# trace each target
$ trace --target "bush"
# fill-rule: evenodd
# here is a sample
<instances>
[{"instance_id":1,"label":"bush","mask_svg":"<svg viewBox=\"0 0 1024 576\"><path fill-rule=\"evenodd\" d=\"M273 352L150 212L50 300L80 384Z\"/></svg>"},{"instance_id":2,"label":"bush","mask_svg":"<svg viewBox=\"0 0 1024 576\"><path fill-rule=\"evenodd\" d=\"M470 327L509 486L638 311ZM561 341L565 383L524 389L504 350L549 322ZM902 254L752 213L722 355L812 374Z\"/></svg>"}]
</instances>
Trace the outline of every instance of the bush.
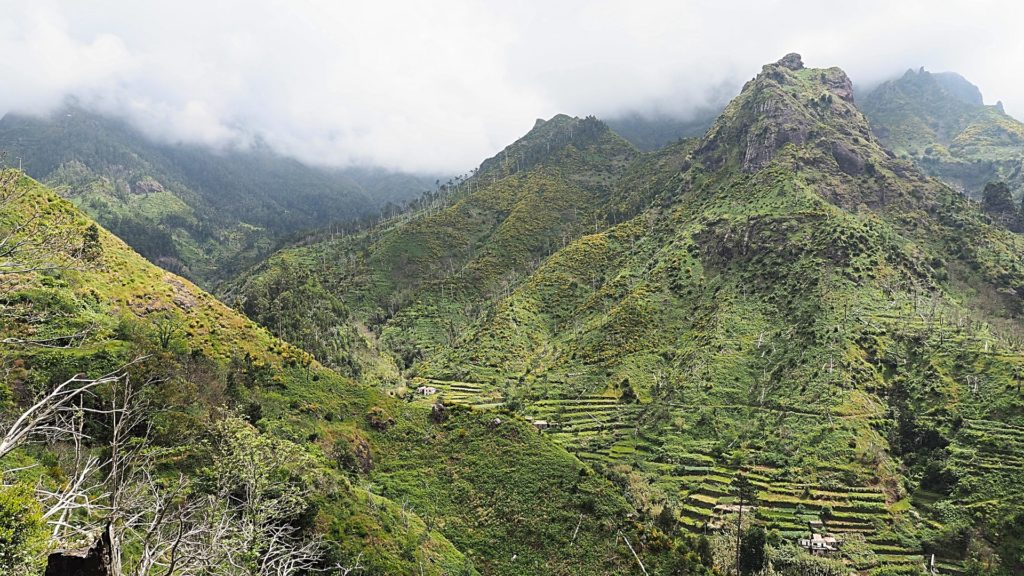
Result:
<instances>
[{"instance_id":1,"label":"bush","mask_svg":"<svg viewBox=\"0 0 1024 576\"><path fill-rule=\"evenodd\" d=\"M367 420L370 426L379 431L385 431L392 427L396 424L396 420L381 407L379 406L374 406L367 412Z\"/></svg>"},{"instance_id":2,"label":"bush","mask_svg":"<svg viewBox=\"0 0 1024 576\"><path fill-rule=\"evenodd\" d=\"M17 484L12 486L0 486L0 566L7 567L11 575L30 574L41 573L42 565L47 542L47 536L41 510L29 487Z\"/></svg>"}]
</instances>

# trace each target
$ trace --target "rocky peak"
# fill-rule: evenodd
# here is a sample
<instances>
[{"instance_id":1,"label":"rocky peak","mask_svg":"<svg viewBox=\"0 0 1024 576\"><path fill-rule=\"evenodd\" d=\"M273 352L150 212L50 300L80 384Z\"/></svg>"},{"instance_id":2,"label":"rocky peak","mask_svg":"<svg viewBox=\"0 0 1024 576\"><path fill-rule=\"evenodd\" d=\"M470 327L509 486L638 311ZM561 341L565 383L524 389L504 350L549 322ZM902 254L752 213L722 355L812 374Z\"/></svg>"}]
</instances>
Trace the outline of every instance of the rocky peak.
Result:
<instances>
[{"instance_id":1,"label":"rocky peak","mask_svg":"<svg viewBox=\"0 0 1024 576\"><path fill-rule=\"evenodd\" d=\"M838 68L833 68L828 70L822 71L820 78L821 83L833 94L845 101L852 104L854 101L854 93L852 81L844 71Z\"/></svg>"},{"instance_id":2,"label":"rocky peak","mask_svg":"<svg viewBox=\"0 0 1024 576\"><path fill-rule=\"evenodd\" d=\"M776 62L777 65L793 70L800 70L804 68L801 55L794 52L786 55Z\"/></svg>"},{"instance_id":3,"label":"rocky peak","mask_svg":"<svg viewBox=\"0 0 1024 576\"><path fill-rule=\"evenodd\" d=\"M766 65L757 77L748 82L711 128L696 153L706 165L716 167L735 157L744 171L753 172L767 165L781 148L789 144L801 145L821 141L831 150L835 148L824 140L842 140L871 137L866 121L853 105L853 86L848 76L840 68L818 69L805 69L799 54L787 55L775 63ZM859 164L847 153L853 146L842 147L843 166L856 168Z\"/></svg>"}]
</instances>

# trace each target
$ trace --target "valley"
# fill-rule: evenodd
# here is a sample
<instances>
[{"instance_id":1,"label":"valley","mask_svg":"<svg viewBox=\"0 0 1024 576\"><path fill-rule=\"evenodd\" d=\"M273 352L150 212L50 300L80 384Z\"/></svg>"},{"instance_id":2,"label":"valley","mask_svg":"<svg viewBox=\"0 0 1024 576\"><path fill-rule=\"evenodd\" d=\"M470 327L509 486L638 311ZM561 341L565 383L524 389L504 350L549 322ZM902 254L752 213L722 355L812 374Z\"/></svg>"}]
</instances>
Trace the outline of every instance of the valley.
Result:
<instances>
[{"instance_id":1,"label":"valley","mask_svg":"<svg viewBox=\"0 0 1024 576\"><path fill-rule=\"evenodd\" d=\"M0 452L0 556L24 574L39 573L51 552L91 546L99 532L112 535L125 574L459 574L832 575L1017 574L1024 570L1021 487L1024 478L1024 238L1020 231L1021 125L960 76L911 71L861 98L842 68L807 68L799 54L790 54L760 69L714 119L646 126L641 119L621 120L629 141L596 116L553 115L477 167L451 179L370 169L320 170L262 149L220 152L151 142L127 126L73 107L46 119L8 115L0 124L0 146L25 164L0 172L0 422L9 448ZM18 429L53 389L84 382L23 437Z\"/></svg>"}]
</instances>

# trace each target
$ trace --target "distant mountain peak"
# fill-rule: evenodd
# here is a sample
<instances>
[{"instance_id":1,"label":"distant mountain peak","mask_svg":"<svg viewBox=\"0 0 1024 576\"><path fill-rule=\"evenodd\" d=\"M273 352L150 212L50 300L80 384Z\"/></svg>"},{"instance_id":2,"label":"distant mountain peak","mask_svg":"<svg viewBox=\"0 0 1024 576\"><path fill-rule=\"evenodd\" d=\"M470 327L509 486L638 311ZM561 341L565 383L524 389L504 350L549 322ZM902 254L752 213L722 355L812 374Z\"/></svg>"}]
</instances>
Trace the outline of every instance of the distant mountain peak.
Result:
<instances>
[{"instance_id":1,"label":"distant mountain peak","mask_svg":"<svg viewBox=\"0 0 1024 576\"><path fill-rule=\"evenodd\" d=\"M562 114L558 114L547 120L537 119L531 130L497 154L483 162L479 167L478 175L487 174L498 177L527 169L541 162L546 158L571 144L580 149L590 146L610 134L621 140L605 123L593 116L581 118ZM631 146L623 140L622 145L627 148Z\"/></svg>"},{"instance_id":2,"label":"distant mountain peak","mask_svg":"<svg viewBox=\"0 0 1024 576\"><path fill-rule=\"evenodd\" d=\"M898 155L916 161L925 172L941 179L961 191L978 196L989 181L1004 180L1016 191L1024 188L1022 143L1024 139L1024 124L1007 115L1000 104L986 106L979 88L955 72L930 72L922 68L909 70L900 77L883 83L862 100L862 109L870 120L872 129L884 145Z\"/></svg>"},{"instance_id":3,"label":"distant mountain peak","mask_svg":"<svg viewBox=\"0 0 1024 576\"><path fill-rule=\"evenodd\" d=\"M910 68L898 79L887 82L883 85L906 91L920 92L930 97L951 98L961 103L979 107L983 105L983 97L979 88L958 73L952 72L930 72L923 66L915 70Z\"/></svg>"}]
</instances>

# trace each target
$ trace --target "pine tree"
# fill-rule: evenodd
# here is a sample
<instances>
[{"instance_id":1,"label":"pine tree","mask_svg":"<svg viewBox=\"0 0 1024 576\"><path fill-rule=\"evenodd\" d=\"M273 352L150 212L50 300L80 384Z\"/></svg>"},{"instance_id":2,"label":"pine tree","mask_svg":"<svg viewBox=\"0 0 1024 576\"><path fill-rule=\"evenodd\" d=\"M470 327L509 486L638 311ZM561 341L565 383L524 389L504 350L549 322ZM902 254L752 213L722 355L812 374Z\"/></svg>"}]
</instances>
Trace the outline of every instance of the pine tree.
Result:
<instances>
[{"instance_id":1,"label":"pine tree","mask_svg":"<svg viewBox=\"0 0 1024 576\"><path fill-rule=\"evenodd\" d=\"M91 261L97 261L102 255L102 246L100 242L100 236L99 229L95 222L88 226L83 234L83 240L81 252L84 259Z\"/></svg>"}]
</instances>

